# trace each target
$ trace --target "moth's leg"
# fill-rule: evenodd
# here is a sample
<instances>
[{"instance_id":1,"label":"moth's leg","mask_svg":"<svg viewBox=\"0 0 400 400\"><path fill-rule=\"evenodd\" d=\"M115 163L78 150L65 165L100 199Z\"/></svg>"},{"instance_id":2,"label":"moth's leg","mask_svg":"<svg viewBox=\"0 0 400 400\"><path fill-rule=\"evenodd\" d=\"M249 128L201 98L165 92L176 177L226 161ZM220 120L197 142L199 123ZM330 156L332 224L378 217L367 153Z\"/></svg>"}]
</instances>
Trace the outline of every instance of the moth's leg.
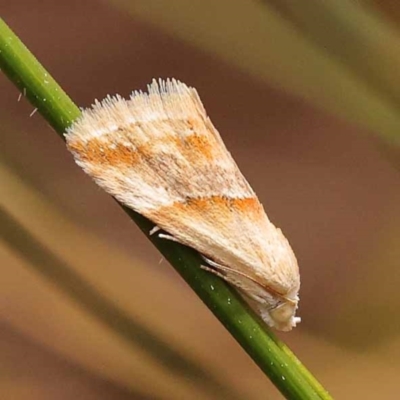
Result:
<instances>
[{"instance_id":1,"label":"moth's leg","mask_svg":"<svg viewBox=\"0 0 400 400\"><path fill-rule=\"evenodd\" d=\"M211 265L211 267L206 266L202 265L200 267L205 270L208 271L221 278L238 289L241 293L246 298L250 301L254 301L257 303L263 303L263 297L255 293L249 292L249 286L237 279L233 279L231 275L225 275L222 271L228 272L234 276L235 274L247 279L251 282L256 283L253 279L230 268L222 265L211 260L202 255L202 257L205 261Z\"/></svg>"},{"instance_id":2,"label":"moth's leg","mask_svg":"<svg viewBox=\"0 0 400 400\"><path fill-rule=\"evenodd\" d=\"M160 227L156 225L156 226L153 227L149 232L149 234L150 236L161 230L161 228Z\"/></svg>"},{"instance_id":3,"label":"moth's leg","mask_svg":"<svg viewBox=\"0 0 400 400\"><path fill-rule=\"evenodd\" d=\"M179 242L176 238L170 235L160 233L158 236L160 238L170 240L172 241ZM156 225L149 231L149 234L150 236L160 231L161 229L160 227Z\"/></svg>"},{"instance_id":4,"label":"moth's leg","mask_svg":"<svg viewBox=\"0 0 400 400\"><path fill-rule=\"evenodd\" d=\"M202 258L213 267L211 267L203 265L199 265L202 269L212 273L217 276L232 284L234 284L234 282L232 282L222 273L215 269L215 268L219 268L216 266L220 264L215 263L212 261L207 259L205 256L201 255ZM164 239L170 240L179 243L181 242L173 236L162 233L158 235L159 238Z\"/></svg>"},{"instance_id":5,"label":"moth's leg","mask_svg":"<svg viewBox=\"0 0 400 400\"><path fill-rule=\"evenodd\" d=\"M257 298L248 294L243 286L244 285L239 284L238 281L233 279L227 275L225 275L221 272L211 267L206 266L204 265L200 265L201 269L205 270L217 276L225 281L240 291L240 293L246 297L253 300L260 302L261 301Z\"/></svg>"},{"instance_id":6,"label":"moth's leg","mask_svg":"<svg viewBox=\"0 0 400 400\"><path fill-rule=\"evenodd\" d=\"M200 265L200 268L215 275L229 283L235 286L237 286L238 285L227 276L215 269L211 267L204 265Z\"/></svg>"},{"instance_id":7,"label":"moth's leg","mask_svg":"<svg viewBox=\"0 0 400 400\"><path fill-rule=\"evenodd\" d=\"M231 269L220 264L208 258L203 255L200 256L211 266L220 270L224 270L231 271Z\"/></svg>"},{"instance_id":8,"label":"moth's leg","mask_svg":"<svg viewBox=\"0 0 400 400\"><path fill-rule=\"evenodd\" d=\"M219 264L209 259L202 255L201 254L202 257L211 267L203 265L199 265L202 269L212 273L217 276L223 279L229 283L235 285L235 282L230 279L225 275L221 272L218 270L224 270L231 271L230 269ZM178 239L177 239L173 236L162 233L158 235L159 238L164 239L170 240L175 242L180 243ZM152 234L162 229L157 226L155 226L150 232L150 234Z\"/></svg>"},{"instance_id":9,"label":"moth's leg","mask_svg":"<svg viewBox=\"0 0 400 400\"><path fill-rule=\"evenodd\" d=\"M242 274L235 270L231 268L218 263L210 259L209 259L203 255L202 254L202 258L212 267L220 271L223 271L228 272L233 274L242 275ZM247 277L246 275L245 277Z\"/></svg>"},{"instance_id":10,"label":"moth's leg","mask_svg":"<svg viewBox=\"0 0 400 400\"><path fill-rule=\"evenodd\" d=\"M238 285L237 281L232 279L227 275L220 271L234 272L233 270L220 264L209 259L203 255L200 256L211 266L211 267L204 265L199 265L202 269L212 273L217 276L221 278L227 282L237 287Z\"/></svg>"},{"instance_id":11,"label":"moth's leg","mask_svg":"<svg viewBox=\"0 0 400 400\"><path fill-rule=\"evenodd\" d=\"M165 234L160 233L158 236L159 238L164 239L170 240L178 243L181 243L178 239L173 236Z\"/></svg>"},{"instance_id":12,"label":"moth's leg","mask_svg":"<svg viewBox=\"0 0 400 400\"><path fill-rule=\"evenodd\" d=\"M233 275L239 276L246 279L260 286L262 285L256 280L252 277L247 275L244 273L229 267L220 264L214 261L209 259L203 255L202 254L202 258L212 267L219 271L217 272L223 271ZM236 283L233 282L237 287L238 285L237 281Z\"/></svg>"}]
</instances>

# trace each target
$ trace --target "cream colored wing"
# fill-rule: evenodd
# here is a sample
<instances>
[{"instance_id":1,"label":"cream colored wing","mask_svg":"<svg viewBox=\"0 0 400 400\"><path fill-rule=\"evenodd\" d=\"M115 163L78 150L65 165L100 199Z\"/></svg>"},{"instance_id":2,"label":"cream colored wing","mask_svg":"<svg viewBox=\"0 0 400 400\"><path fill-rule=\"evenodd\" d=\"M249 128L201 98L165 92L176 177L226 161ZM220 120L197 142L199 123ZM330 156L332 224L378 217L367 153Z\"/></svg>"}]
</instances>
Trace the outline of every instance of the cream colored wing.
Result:
<instances>
[{"instance_id":1,"label":"cream colored wing","mask_svg":"<svg viewBox=\"0 0 400 400\"><path fill-rule=\"evenodd\" d=\"M121 202L151 220L182 243L195 249L217 263L227 267L259 283L271 295L295 300L299 286L299 274L296 259L287 241L279 230L270 223L259 201L224 145L217 131L211 123L195 90L179 82L173 81L151 83L148 94L134 92L128 102L119 97L109 98L85 111L66 133L67 145L79 165L103 188Z\"/></svg>"}]
</instances>

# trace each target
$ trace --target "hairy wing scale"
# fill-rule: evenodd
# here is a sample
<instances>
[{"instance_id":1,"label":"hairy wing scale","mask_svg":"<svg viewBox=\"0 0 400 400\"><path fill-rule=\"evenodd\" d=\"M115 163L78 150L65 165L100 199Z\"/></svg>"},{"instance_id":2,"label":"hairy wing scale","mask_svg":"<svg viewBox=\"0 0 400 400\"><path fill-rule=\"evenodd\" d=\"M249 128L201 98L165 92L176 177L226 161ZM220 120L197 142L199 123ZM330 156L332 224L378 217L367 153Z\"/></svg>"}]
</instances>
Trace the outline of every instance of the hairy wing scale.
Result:
<instances>
[{"instance_id":1,"label":"hairy wing scale","mask_svg":"<svg viewBox=\"0 0 400 400\"><path fill-rule=\"evenodd\" d=\"M234 266L251 277L257 278L273 291L285 295L298 287L298 273L295 258L288 265L271 258L271 253L276 258L276 246L281 247L283 258L292 251L285 238L268 220L261 205L224 145L218 133L208 118L195 90L174 81L159 84L153 83L149 88L149 94L134 93L128 103L119 97L107 99L101 103L96 103L93 109L84 112L82 118L75 123L66 135L68 147L73 152L78 164L103 188L123 203L147 217L182 242L224 265Z\"/></svg>"}]
</instances>

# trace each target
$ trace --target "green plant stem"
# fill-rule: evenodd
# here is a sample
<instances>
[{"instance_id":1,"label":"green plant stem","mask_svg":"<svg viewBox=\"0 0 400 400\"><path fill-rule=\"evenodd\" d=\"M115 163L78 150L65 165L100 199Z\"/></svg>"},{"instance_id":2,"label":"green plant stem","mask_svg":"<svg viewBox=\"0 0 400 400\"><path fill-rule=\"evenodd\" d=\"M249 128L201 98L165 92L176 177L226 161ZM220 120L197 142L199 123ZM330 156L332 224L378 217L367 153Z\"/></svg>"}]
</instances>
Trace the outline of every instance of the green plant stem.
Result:
<instances>
[{"instance_id":1,"label":"green plant stem","mask_svg":"<svg viewBox=\"0 0 400 400\"><path fill-rule=\"evenodd\" d=\"M166 258L223 324L287 399L330 399L331 397L313 376L300 362L282 341L278 339L250 309L233 288L215 276L206 272L199 268L201 260L196 252L179 244L167 241L149 235L149 230L154 226L151 222L131 210L123 208ZM56 131L61 136L74 119L79 116L80 111L70 99L5 23L0 18L0 67L9 78L26 96Z\"/></svg>"}]
</instances>

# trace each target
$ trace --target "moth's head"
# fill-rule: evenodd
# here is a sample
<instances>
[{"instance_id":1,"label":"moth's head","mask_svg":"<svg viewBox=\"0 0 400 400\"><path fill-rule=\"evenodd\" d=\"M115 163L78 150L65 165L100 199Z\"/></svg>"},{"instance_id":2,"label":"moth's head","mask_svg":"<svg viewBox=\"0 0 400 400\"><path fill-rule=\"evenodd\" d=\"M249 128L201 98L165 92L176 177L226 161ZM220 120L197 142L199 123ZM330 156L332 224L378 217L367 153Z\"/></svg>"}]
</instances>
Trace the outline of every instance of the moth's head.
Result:
<instances>
[{"instance_id":1,"label":"moth's head","mask_svg":"<svg viewBox=\"0 0 400 400\"><path fill-rule=\"evenodd\" d=\"M301 320L301 318L295 316L298 305L298 299L297 297L294 299L283 299L278 301L275 306L266 308L261 310L261 315L264 321L270 326L278 330L285 331L289 331L298 324Z\"/></svg>"}]
</instances>

